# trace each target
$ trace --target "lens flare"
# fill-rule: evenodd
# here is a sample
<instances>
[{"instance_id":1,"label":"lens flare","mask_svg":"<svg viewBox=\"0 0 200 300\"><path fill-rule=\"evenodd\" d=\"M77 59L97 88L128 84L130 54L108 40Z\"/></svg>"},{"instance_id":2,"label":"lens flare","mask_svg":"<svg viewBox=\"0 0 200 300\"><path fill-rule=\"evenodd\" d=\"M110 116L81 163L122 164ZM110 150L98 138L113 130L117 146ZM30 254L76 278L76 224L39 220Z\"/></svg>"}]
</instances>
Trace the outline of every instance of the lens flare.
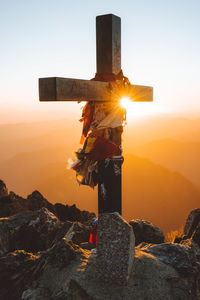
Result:
<instances>
[{"instance_id":1,"label":"lens flare","mask_svg":"<svg viewBox=\"0 0 200 300\"><path fill-rule=\"evenodd\" d=\"M127 97L122 97L120 101L120 104L123 108L127 109L130 104L132 104L130 99Z\"/></svg>"},{"instance_id":2,"label":"lens flare","mask_svg":"<svg viewBox=\"0 0 200 300\"><path fill-rule=\"evenodd\" d=\"M127 115L127 120L142 118L143 118L155 115L166 113L166 109L159 104L155 102L149 102L133 101L128 97L122 97L120 100L120 106L126 109Z\"/></svg>"}]
</instances>

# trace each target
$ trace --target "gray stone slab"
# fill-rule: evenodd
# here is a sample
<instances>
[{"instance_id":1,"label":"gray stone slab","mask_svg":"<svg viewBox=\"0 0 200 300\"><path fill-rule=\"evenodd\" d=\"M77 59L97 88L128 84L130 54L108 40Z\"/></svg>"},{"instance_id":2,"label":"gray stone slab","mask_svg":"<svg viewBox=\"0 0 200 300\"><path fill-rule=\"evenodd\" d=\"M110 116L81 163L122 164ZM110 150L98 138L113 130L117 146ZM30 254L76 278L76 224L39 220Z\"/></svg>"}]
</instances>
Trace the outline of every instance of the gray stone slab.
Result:
<instances>
[{"instance_id":1,"label":"gray stone slab","mask_svg":"<svg viewBox=\"0 0 200 300\"><path fill-rule=\"evenodd\" d=\"M130 273L132 268L134 257L134 253L135 239L132 227L117 213L104 213L99 215L98 223L97 244L97 266L99 275L101 279L107 282L114 282L118 284L126 284L129 278Z\"/></svg>"}]
</instances>

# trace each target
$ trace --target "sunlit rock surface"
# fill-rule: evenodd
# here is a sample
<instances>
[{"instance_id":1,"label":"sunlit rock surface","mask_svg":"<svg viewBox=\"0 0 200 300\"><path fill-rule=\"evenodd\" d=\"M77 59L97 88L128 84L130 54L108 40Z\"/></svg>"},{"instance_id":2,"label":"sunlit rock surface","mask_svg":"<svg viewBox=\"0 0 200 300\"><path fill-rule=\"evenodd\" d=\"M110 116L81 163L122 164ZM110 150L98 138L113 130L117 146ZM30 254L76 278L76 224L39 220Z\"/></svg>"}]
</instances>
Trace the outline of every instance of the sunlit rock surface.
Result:
<instances>
[{"instance_id":1,"label":"sunlit rock surface","mask_svg":"<svg viewBox=\"0 0 200 300\"><path fill-rule=\"evenodd\" d=\"M166 264L170 265L176 269L179 273L183 275L185 274L189 274L193 272L193 268L190 255L192 255L192 250L188 247L184 245L178 244L168 243L164 243L162 244L156 245L150 244L146 244L144 247L141 243L138 247L140 250L150 254L154 256L161 261Z\"/></svg>"}]
</instances>

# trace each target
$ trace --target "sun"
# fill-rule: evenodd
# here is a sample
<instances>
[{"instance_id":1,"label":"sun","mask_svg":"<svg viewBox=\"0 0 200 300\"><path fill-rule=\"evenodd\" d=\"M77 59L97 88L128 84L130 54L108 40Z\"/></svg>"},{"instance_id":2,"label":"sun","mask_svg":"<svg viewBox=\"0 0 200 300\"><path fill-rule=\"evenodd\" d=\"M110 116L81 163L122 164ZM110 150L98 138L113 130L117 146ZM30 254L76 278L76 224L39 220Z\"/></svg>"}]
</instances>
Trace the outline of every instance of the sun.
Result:
<instances>
[{"instance_id":1,"label":"sun","mask_svg":"<svg viewBox=\"0 0 200 300\"><path fill-rule=\"evenodd\" d=\"M137 102L131 101L131 99L127 97L122 97L120 100L120 106L126 109L127 113L127 119L132 119L141 118L158 114L164 112L164 110L161 106L154 102Z\"/></svg>"},{"instance_id":2,"label":"sun","mask_svg":"<svg viewBox=\"0 0 200 300\"><path fill-rule=\"evenodd\" d=\"M131 103L131 100L127 97L123 97L120 99L120 103L121 107L125 108L127 110Z\"/></svg>"}]
</instances>

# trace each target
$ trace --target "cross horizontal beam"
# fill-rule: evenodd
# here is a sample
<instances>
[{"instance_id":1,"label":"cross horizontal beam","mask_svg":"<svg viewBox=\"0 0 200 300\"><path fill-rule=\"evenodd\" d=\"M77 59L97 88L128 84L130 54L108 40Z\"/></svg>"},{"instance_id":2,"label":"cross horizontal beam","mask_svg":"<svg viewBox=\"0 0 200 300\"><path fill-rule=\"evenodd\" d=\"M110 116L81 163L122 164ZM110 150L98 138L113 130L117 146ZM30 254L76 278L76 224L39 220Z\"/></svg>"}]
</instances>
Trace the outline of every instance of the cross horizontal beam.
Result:
<instances>
[{"instance_id":1,"label":"cross horizontal beam","mask_svg":"<svg viewBox=\"0 0 200 300\"><path fill-rule=\"evenodd\" d=\"M47 78L39 78L39 97L40 101L106 101L111 102L115 101L124 96L128 96L132 101L153 101L153 88L148 86L136 85L131 85L124 88L120 90L116 89L111 89L108 82L96 81L84 80L67 78L55 77L51 77Z\"/></svg>"}]
</instances>

